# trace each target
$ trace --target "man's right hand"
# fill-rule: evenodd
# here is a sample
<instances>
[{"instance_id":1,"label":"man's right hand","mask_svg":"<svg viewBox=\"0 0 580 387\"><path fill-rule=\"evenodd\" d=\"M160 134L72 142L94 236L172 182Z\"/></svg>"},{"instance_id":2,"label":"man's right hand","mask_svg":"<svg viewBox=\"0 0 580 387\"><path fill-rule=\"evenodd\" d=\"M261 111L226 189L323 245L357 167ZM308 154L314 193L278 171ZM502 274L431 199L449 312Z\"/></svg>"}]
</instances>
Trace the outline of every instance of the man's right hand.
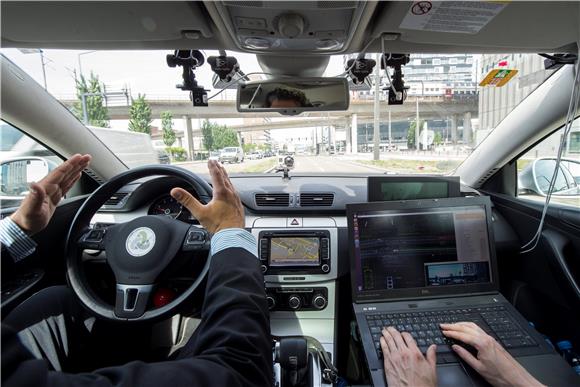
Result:
<instances>
[{"instance_id":1,"label":"man's right hand","mask_svg":"<svg viewBox=\"0 0 580 387\"><path fill-rule=\"evenodd\" d=\"M458 345L453 345L452 348L462 359L484 377L488 382L494 386L543 386L531 375L492 337L485 333L477 324L470 322L461 322L453 324L441 324L442 333L447 337L469 344L477 350L477 358L464 348Z\"/></svg>"},{"instance_id":2,"label":"man's right hand","mask_svg":"<svg viewBox=\"0 0 580 387\"><path fill-rule=\"evenodd\" d=\"M229 228L244 228L245 224L244 211L241 201L227 174L225 168L215 160L209 160L208 166L213 186L213 198L208 204L203 205L187 191L181 188L173 188L170 195L188 209L193 215L209 233L214 234L221 230Z\"/></svg>"}]
</instances>

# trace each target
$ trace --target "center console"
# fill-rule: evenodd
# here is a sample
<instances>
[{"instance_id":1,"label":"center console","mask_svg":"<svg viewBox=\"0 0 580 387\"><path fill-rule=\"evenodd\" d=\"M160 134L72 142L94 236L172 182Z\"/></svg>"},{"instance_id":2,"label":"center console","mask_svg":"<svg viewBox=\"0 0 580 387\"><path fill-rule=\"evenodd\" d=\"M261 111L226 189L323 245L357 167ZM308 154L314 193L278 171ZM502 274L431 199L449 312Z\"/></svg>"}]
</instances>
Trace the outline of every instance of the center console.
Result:
<instances>
[{"instance_id":1,"label":"center console","mask_svg":"<svg viewBox=\"0 0 580 387\"><path fill-rule=\"evenodd\" d=\"M306 218L257 217L249 220L252 233L258 241L261 266L264 276L267 298L270 311L271 331L274 337L307 337L320 343L321 349L328 353L330 361L334 362L335 324L336 288L338 251L337 226L335 219L330 217Z\"/></svg>"}]
</instances>

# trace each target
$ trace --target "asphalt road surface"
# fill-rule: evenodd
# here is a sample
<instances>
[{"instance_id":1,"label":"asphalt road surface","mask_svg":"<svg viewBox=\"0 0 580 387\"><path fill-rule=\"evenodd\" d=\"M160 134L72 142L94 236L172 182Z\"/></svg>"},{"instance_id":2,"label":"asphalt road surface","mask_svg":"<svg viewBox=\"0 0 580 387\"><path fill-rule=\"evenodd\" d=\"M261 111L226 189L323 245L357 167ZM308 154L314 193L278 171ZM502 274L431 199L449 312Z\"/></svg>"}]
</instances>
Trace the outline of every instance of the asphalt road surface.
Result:
<instances>
[{"instance_id":1,"label":"asphalt road surface","mask_svg":"<svg viewBox=\"0 0 580 387\"><path fill-rule=\"evenodd\" d=\"M381 171L378 169L361 165L349 160L342 159L341 156L315 156L297 155L295 158L295 166L291 173L334 173L338 172L343 173L376 173ZM257 160L246 160L242 163L235 164L230 164L226 163L224 166L229 173L246 173L250 172L257 173L263 173L269 171L271 167L277 164L277 157ZM204 174L208 174L207 166L207 162L203 161L196 161L176 164L196 173Z\"/></svg>"},{"instance_id":2,"label":"asphalt road surface","mask_svg":"<svg viewBox=\"0 0 580 387\"><path fill-rule=\"evenodd\" d=\"M350 161L341 159L340 156L307 156L299 155L295 157L295 168L290 172L297 173L305 172L316 173L333 173L337 172L346 173L376 173L380 171L378 169L357 164Z\"/></svg>"}]
</instances>

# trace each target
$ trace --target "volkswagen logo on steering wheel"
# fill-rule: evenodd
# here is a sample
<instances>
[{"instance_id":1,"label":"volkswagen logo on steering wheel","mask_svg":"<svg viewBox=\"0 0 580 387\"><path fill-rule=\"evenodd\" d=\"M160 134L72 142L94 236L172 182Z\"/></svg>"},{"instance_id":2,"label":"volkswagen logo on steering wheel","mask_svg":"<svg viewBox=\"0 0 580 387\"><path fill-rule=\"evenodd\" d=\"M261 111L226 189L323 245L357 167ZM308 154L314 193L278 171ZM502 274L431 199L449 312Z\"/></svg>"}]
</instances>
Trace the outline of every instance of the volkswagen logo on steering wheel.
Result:
<instances>
[{"instance_id":1,"label":"volkswagen logo on steering wheel","mask_svg":"<svg viewBox=\"0 0 580 387\"><path fill-rule=\"evenodd\" d=\"M151 251L155 244L156 238L155 234L151 228L145 227L139 227L131 232L127 238L126 243L126 249L128 253L132 256L137 257L143 256Z\"/></svg>"}]
</instances>

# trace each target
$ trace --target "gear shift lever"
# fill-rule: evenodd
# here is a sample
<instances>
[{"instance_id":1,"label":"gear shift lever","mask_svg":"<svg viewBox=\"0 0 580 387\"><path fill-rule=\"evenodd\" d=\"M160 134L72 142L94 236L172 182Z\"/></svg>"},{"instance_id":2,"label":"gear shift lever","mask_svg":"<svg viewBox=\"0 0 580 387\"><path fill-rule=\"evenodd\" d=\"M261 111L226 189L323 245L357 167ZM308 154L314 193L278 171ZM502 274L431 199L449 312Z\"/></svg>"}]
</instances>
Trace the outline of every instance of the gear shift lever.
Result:
<instances>
[{"instance_id":1,"label":"gear shift lever","mask_svg":"<svg viewBox=\"0 0 580 387\"><path fill-rule=\"evenodd\" d=\"M307 340L303 338L282 338L276 348L276 361L281 365L281 387L303 387L307 386L308 362Z\"/></svg>"}]
</instances>

